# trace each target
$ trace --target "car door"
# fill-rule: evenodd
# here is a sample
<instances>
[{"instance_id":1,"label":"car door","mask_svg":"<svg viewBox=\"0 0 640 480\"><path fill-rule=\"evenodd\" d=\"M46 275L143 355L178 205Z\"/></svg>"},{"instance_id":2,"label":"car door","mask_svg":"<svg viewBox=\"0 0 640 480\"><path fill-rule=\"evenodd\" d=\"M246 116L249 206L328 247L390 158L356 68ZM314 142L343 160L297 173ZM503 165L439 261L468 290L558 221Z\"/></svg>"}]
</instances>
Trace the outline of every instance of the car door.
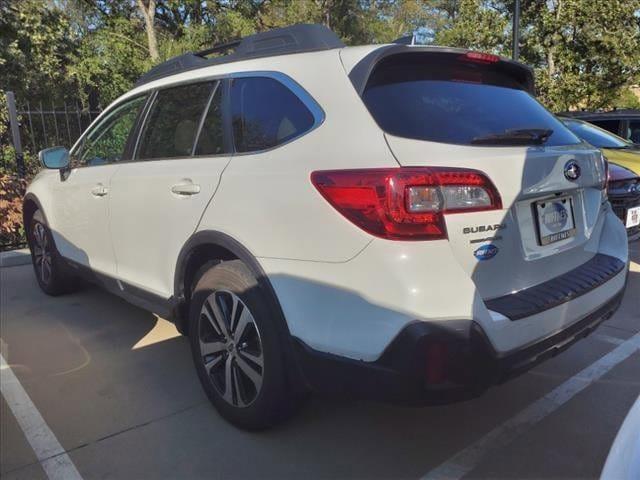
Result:
<instances>
[{"instance_id":1,"label":"car door","mask_svg":"<svg viewBox=\"0 0 640 480\"><path fill-rule=\"evenodd\" d=\"M112 240L116 257L118 278L129 285L167 299L173 294L173 273L178 255L182 247L194 231L205 208L213 196L223 171L230 159L228 143L225 139L222 117L223 82L209 81L159 89L149 109L138 140L134 161L121 166L111 179L110 200L110 220Z\"/></svg>"},{"instance_id":2,"label":"car door","mask_svg":"<svg viewBox=\"0 0 640 480\"><path fill-rule=\"evenodd\" d=\"M129 136L138 114L146 100L146 96L139 96L115 106L96 125L91 127L71 153L71 169L67 172L63 172L53 186L52 212L48 212L56 245L61 255L97 272L109 275L115 275L115 260L109 230L109 187L111 179L123 157Z\"/></svg>"}]
</instances>

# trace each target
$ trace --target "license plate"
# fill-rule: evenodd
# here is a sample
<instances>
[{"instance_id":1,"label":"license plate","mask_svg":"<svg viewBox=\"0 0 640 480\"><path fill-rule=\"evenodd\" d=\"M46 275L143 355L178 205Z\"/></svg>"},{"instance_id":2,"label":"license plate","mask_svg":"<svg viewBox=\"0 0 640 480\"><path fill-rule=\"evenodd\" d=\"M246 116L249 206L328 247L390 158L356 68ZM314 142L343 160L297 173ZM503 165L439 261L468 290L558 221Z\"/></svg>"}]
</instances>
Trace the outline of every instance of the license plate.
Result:
<instances>
[{"instance_id":1,"label":"license plate","mask_svg":"<svg viewBox=\"0 0 640 480\"><path fill-rule=\"evenodd\" d=\"M546 245L570 238L574 236L576 231L571 197L560 197L534 203L537 216L539 239L541 245Z\"/></svg>"},{"instance_id":2,"label":"license plate","mask_svg":"<svg viewBox=\"0 0 640 480\"><path fill-rule=\"evenodd\" d=\"M627 212L626 224L626 228L631 228L640 225L640 206L630 208Z\"/></svg>"}]
</instances>

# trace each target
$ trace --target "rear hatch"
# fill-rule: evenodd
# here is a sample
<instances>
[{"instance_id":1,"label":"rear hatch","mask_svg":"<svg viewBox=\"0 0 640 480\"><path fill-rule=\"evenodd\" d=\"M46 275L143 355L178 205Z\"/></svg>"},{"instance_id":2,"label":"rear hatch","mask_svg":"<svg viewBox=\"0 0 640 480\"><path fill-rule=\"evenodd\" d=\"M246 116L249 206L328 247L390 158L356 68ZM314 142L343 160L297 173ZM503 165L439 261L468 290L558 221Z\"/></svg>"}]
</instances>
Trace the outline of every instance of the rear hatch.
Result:
<instances>
[{"instance_id":1,"label":"rear hatch","mask_svg":"<svg viewBox=\"0 0 640 480\"><path fill-rule=\"evenodd\" d=\"M530 71L525 67L487 54L421 51L417 49L381 58L371 72L362 91L362 98L373 117L384 131L389 146L400 165L414 167L454 167L481 171L493 182L501 198L502 209L484 211L446 214L445 218L448 238L456 259L472 278L485 300L545 282L586 262L596 253L599 224L605 205L606 166L599 151L582 142L531 96Z\"/></svg>"}]
</instances>

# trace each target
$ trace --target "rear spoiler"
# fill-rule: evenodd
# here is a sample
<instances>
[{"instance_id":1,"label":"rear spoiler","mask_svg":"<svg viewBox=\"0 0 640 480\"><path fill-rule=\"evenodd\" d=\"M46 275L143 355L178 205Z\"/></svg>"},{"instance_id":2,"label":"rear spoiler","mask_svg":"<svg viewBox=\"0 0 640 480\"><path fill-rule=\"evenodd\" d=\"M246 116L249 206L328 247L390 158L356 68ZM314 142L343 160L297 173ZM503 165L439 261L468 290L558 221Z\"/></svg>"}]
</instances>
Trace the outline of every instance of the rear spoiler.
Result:
<instances>
[{"instance_id":1,"label":"rear spoiler","mask_svg":"<svg viewBox=\"0 0 640 480\"><path fill-rule=\"evenodd\" d=\"M517 79L530 94L535 96L535 85L533 69L526 65L503 57L499 57L487 54L482 54L465 49L434 46L419 46L396 44L392 44L383 46L371 52L359 61L353 68L349 74L349 77L354 87L360 96L362 95L370 75L378 63L385 58L398 54L415 53L433 53L453 56L468 55L466 54L491 57L496 59L502 69L508 74Z\"/></svg>"}]
</instances>

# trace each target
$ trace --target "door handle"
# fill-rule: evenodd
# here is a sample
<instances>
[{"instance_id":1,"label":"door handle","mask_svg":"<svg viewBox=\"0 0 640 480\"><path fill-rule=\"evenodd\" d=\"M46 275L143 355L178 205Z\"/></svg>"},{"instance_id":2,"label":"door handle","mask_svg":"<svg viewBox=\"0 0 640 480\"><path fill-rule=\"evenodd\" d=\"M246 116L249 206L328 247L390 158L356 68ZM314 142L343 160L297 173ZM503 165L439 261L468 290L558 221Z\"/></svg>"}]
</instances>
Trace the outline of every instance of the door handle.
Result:
<instances>
[{"instance_id":1,"label":"door handle","mask_svg":"<svg viewBox=\"0 0 640 480\"><path fill-rule=\"evenodd\" d=\"M108 193L108 188L104 186L101 184L97 184L91 191L92 195L96 196L97 197L102 197L107 195Z\"/></svg>"},{"instance_id":2,"label":"door handle","mask_svg":"<svg viewBox=\"0 0 640 480\"><path fill-rule=\"evenodd\" d=\"M189 196L197 194L200 192L200 187L198 184L188 183L183 183L179 184L176 184L171 187L171 192L175 194L180 195Z\"/></svg>"}]
</instances>

